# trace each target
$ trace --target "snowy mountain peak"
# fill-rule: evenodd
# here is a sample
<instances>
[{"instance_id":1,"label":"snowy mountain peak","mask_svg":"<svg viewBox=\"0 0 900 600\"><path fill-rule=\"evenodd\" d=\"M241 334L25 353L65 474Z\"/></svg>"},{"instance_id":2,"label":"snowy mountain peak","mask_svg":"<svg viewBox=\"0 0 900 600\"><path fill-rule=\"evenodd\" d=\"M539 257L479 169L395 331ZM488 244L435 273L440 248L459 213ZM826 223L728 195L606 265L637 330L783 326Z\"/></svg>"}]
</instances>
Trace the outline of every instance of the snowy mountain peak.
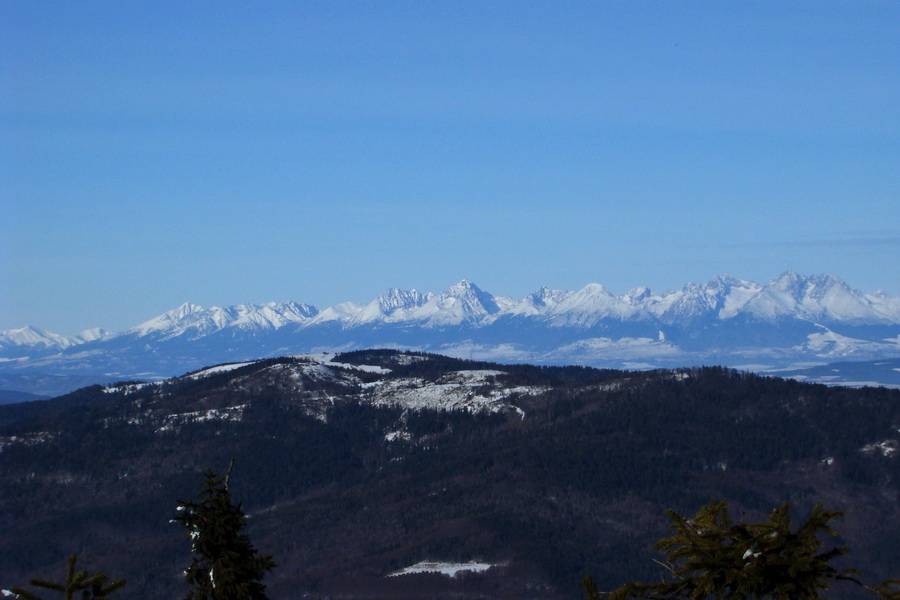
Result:
<instances>
[{"instance_id":1,"label":"snowy mountain peak","mask_svg":"<svg viewBox=\"0 0 900 600\"><path fill-rule=\"evenodd\" d=\"M800 276L797 272L791 270L783 273L766 284L765 288L785 295L794 299L798 299L802 296L806 281L804 277Z\"/></svg>"},{"instance_id":2,"label":"snowy mountain peak","mask_svg":"<svg viewBox=\"0 0 900 600\"><path fill-rule=\"evenodd\" d=\"M556 290L550 288L546 286L545 285L509 307L507 311L510 315L523 316L532 316L544 313L556 305L568 296L571 292Z\"/></svg>"},{"instance_id":3,"label":"snowy mountain peak","mask_svg":"<svg viewBox=\"0 0 900 600\"><path fill-rule=\"evenodd\" d=\"M648 287L642 286L628 291L623 298L627 303L636 306L641 304L651 297L651 291Z\"/></svg>"},{"instance_id":4,"label":"snowy mountain peak","mask_svg":"<svg viewBox=\"0 0 900 600\"><path fill-rule=\"evenodd\" d=\"M665 323L670 324L678 322L694 322L700 319L708 318L713 314L720 300L714 290L710 290L707 286L701 286L695 283L688 283L680 291L671 293L664 299L665 308L659 312L660 317Z\"/></svg>"},{"instance_id":5,"label":"snowy mountain peak","mask_svg":"<svg viewBox=\"0 0 900 600\"><path fill-rule=\"evenodd\" d=\"M845 337L837 347L842 356L895 356L900 348L900 299L877 293L862 295L831 274L805 277L789 270L764 285L720 275L703 284L686 284L682 289L654 295L644 286L617 297L595 282L575 291L554 290L544 286L519 301L492 295L465 279L434 295L391 288L367 304L344 302L320 312L313 306L296 303L243 304L205 309L189 302L122 333L112 335L97 328L69 338L30 327L0 332L0 368L41 370L53 364L74 371L89 363L105 374L132 360L129 373L151 372L146 364L157 360L163 370L183 367L193 353L235 363L260 355L328 349L413 344L446 352L465 347L468 357L480 343L497 344L495 350L485 347L483 356L521 358L522 353L539 352L542 361L584 352L592 362L615 353L642 358L647 351L666 353L694 352L694 358L707 360L706 352L728 353L740 343L767 349L761 356L820 356L824 336L813 324Z\"/></svg>"},{"instance_id":6,"label":"snowy mountain peak","mask_svg":"<svg viewBox=\"0 0 900 600\"><path fill-rule=\"evenodd\" d=\"M292 302L282 304L271 302L263 305L247 303L226 307L214 306L208 309L190 303L186 303L173 310L146 321L125 333L139 337L154 334L170 337L177 337L190 332L191 337L203 336L227 328L233 328L246 330L261 329L277 329L292 323L305 323L319 313L314 306Z\"/></svg>"},{"instance_id":7,"label":"snowy mountain peak","mask_svg":"<svg viewBox=\"0 0 900 600\"><path fill-rule=\"evenodd\" d=\"M596 283L590 283L575 293L584 296L595 296L614 297L602 284Z\"/></svg>"},{"instance_id":8,"label":"snowy mountain peak","mask_svg":"<svg viewBox=\"0 0 900 600\"><path fill-rule=\"evenodd\" d=\"M569 294L569 292L551 289L546 286L543 286L531 294L527 297L531 302L533 306L540 308L551 307L557 304Z\"/></svg>"},{"instance_id":9,"label":"snowy mountain peak","mask_svg":"<svg viewBox=\"0 0 900 600\"><path fill-rule=\"evenodd\" d=\"M666 322L676 322L680 320L693 320L705 318L727 319L737 314L747 301L761 289L759 285L724 275L720 275L711 279L704 285L689 283L679 292L675 294L667 309L662 313Z\"/></svg>"},{"instance_id":10,"label":"snowy mountain peak","mask_svg":"<svg viewBox=\"0 0 900 600\"><path fill-rule=\"evenodd\" d=\"M823 274L811 276L803 276L793 271L786 271L779 276L767 283L764 287L768 292L778 297L788 306L798 303L803 303L806 298L822 298L835 286L844 288L847 292L851 291L841 279L829 274Z\"/></svg>"},{"instance_id":11,"label":"snowy mountain peak","mask_svg":"<svg viewBox=\"0 0 900 600\"><path fill-rule=\"evenodd\" d=\"M466 304L468 308L474 311L492 313L498 310L497 305L492 295L482 290L475 284L463 279L458 283L450 287L439 295L439 300L444 303L448 303L452 304L454 300Z\"/></svg>"},{"instance_id":12,"label":"snowy mountain peak","mask_svg":"<svg viewBox=\"0 0 900 600\"><path fill-rule=\"evenodd\" d=\"M385 315L390 315L400 309L408 309L420 306L429 299L431 295L424 295L414 289L407 291L396 288L391 288L380 295L376 300L380 311Z\"/></svg>"},{"instance_id":13,"label":"snowy mountain peak","mask_svg":"<svg viewBox=\"0 0 900 600\"><path fill-rule=\"evenodd\" d=\"M409 291L391 288L380 295L362 308L359 312L352 316L351 323L356 324L370 323L377 321L397 321L409 318L412 311L426 303L432 297L432 293L425 295L414 289Z\"/></svg>"},{"instance_id":14,"label":"snowy mountain peak","mask_svg":"<svg viewBox=\"0 0 900 600\"><path fill-rule=\"evenodd\" d=\"M0 332L0 348L16 347L20 346L27 347L38 347L63 349L78 343L73 339L29 326Z\"/></svg>"},{"instance_id":15,"label":"snowy mountain peak","mask_svg":"<svg viewBox=\"0 0 900 600\"><path fill-rule=\"evenodd\" d=\"M442 326L479 323L486 317L500 312L501 308L492 295L482 290L472 283L464 279L437 295L429 299L417 310L413 312L413 317L425 321L427 325L438 327Z\"/></svg>"},{"instance_id":16,"label":"snowy mountain peak","mask_svg":"<svg viewBox=\"0 0 900 600\"><path fill-rule=\"evenodd\" d=\"M761 290L761 285L726 275L719 275L710 280L706 285L706 293L716 299L715 307L718 312L716 316L720 319L726 319L735 316L755 294Z\"/></svg>"},{"instance_id":17,"label":"snowy mountain peak","mask_svg":"<svg viewBox=\"0 0 900 600\"><path fill-rule=\"evenodd\" d=\"M272 302L263 305L243 304L224 309L211 309L215 314L214 321L216 328L234 327L245 329L278 329L292 323L303 323L307 321L318 313L317 309L309 305L290 302L280 304Z\"/></svg>"},{"instance_id":18,"label":"snowy mountain peak","mask_svg":"<svg viewBox=\"0 0 900 600\"><path fill-rule=\"evenodd\" d=\"M477 293L481 292L480 288L466 279L463 279L446 289L442 294L451 297L461 297L471 293Z\"/></svg>"},{"instance_id":19,"label":"snowy mountain peak","mask_svg":"<svg viewBox=\"0 0 900 600\"><path fill-rule=\"evenodd\" d=\"M184 318L190 315L204 311L202 307L189 302L185 302L177 308L164 314L169 316L175 320Z\"/></svg>"},{"instance_id":20,"label":"snowy mountain peak","mask_svg":"<svg viewBox=\"0 0 900 600\"><path fill-rule=\"evenodd\" d=\"M615 297L601 284L591 283L579 290L571 293L547 312L551 323L556 326L589 327L604 319L611 318L617 320L624 320L636 317L640 320L644 318L645 312L642 308L634 306L624 299Z\"/></svg>"},{"instance_id":21,"label":"snowy mountain peak","mask_svg":"<svg viewBox=\"0 0 900 600\"><path fill-rule=\"evenodd\" d=\"M717 275L709 280L704 287L710 293L714 293L723 296L730 294L733 290L751 287L758 290L760 286L751 282L732 277L728 275Z\"/></svg>"},{"instance_id":22,"label":"snowy mountain peak","mask_svg":"<svg viewBox=\"0 0 900 600\"><path fill-rule=\"evenodd\" d=\"M327 308L315 315L310 321L308 325L313 325L331 321L337 321L347 323L351 322L364 310L366 306L353 302L345 302Z\"/></svg>"},{"instance_id":23,"label":"snowy mountain peak","mask_svg":"<svg viewBox=\"0 0 900 600\"><path fill-rule=\"evenodd\" d=\"M880 323L893 320L881 307L875 304L872 298L850 288L839 278L830 274L826 274L804 277L793 271L787 271L767 284L746 303L745 310L756 318L771 320L782 318L801 318L817 322Z\"/></svg>"},{"instance_id":24,"label":"snowy mountain peak","mask_svg":"<svg viewBox=\"0 0 900 600\"><path fill-rule=\"evenodd\" d=\"M190 322L196 320L191 318L203 311L203 307L189 303L185 303L177 308L166 312L154 318L144 322L126 332L126 333L144 336L156 332L169 332L189 326Z\"/></svg>"},{"instance_id":25,"label":"snowy mountain peak","mask_svg":"<svg viewBox=\"0 0 900 600\"><path fill-rule=\"evenodd\" d=\"M543 285L542 287L518 301L514 301L508 306L503 306L503 313L511 316L526 317L531 317L545 312L558 301L558 295L562 294Z\"/></svg>"}]
</instances>

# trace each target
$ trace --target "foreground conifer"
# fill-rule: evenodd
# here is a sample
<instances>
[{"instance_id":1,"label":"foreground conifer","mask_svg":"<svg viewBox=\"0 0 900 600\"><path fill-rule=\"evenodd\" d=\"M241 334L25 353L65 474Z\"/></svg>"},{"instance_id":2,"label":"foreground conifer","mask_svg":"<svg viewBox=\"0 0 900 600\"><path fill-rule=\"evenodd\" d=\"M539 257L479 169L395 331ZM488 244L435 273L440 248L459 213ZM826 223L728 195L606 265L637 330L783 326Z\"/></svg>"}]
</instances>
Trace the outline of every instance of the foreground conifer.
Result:
<instances>
[{"instance_id":1,"label":"foreground conifer","mask_svg":"<svg viewBox=\"0 0 900 600\"><path fill-rule=\"evenodd\" d=\"M275 565L271 555L258 554L248 535L241 533L248 522L240 503L235 505L228 487L228 477L220 477L211 470L206 472L202 490L192 502L179 502L178 513L174 520L185 527L192 542L193 559L185 574L192 588L185 600L267 600L262 579Z\"/></svg>"},{"instance_id":2,"label":"foreground conifer","mask_svg":"<svg viewBox=\"0 0 900 600\"><path fill-rule=\"evenodd\" d=\"M857 579L859 573L854 569L838 570L830 564L832 560L847 553L849 549L843 545L826 549L818 535L838 536L829 523L844 513L822 509L822 505L815 506L806 521L795 530L791 530L790 508L787 503L772 511L767 521L759 523L734 522L727 516L727 503L714 501L701 509L693 519L683 517L673 510L668 511L673 535L659 541L655 548L667 552L665 579L652 583L630 582L609 593L600 592L591 577L585 578L584 587L588 600L629 600L635 598L645 598L657 600L704 599L708 598L736 600L751 598L781 600L820 600L834 581L848 581L864 587L889 600L898 599L897 581L891 580L871 589Z\"/></svg>"},{"instance_id":3,"label":"foreground conifer","mask_svg":"<svg viewBox=\"0 0 900 600\"><path fill-rule=\"evenodd\" d=\"M127 583L123 578L108 583L108 576L100 572L89 576L86 570L76 571L77 555L73 554L68 557L66 583L56 583L39 579L31 579L30 584L35 587L61 592L66 600L75 600L78 593L81 600L105 600L116 591L122 588ZM39 595L15 586L11 591L14 595L25 600L43 600Z\"/></svg>"}]
</instances>

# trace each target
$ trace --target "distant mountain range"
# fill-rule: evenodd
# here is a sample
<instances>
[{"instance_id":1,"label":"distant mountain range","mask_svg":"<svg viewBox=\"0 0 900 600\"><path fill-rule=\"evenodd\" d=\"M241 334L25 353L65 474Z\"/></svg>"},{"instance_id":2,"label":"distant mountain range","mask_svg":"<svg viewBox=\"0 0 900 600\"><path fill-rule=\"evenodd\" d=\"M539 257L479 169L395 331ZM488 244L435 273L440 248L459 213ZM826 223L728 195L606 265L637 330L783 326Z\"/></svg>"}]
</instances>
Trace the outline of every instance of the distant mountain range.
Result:
<instances>
[{"instance_id":1,"label":"distant mountain range","mask_svg":"<svg viewBox=\"0 0 900 600\"><path fill-rule=\"evenodd\" d=\"M801 276L791 270L764 284L718 275L705 284L687 284L680 290L657 294L642 286L618 297L596 282L574 292L541 288L520 300L492 295L465 279L438 294L390 289L367 304L345 302L320 311L315 306L293 302L205 308L188 303L117 334L96 328L71 338L29 327L0 332L0 387L36 393L60 393L88 383L126 379L160 379L212 364L302 353L381 347L430 351L458 357L515 363L568 364L626 368L720 364L760 371L798 368L840 361L874 361L900 357L900 298L854 290L834 275Z\"/></svg>"}]
</instances>

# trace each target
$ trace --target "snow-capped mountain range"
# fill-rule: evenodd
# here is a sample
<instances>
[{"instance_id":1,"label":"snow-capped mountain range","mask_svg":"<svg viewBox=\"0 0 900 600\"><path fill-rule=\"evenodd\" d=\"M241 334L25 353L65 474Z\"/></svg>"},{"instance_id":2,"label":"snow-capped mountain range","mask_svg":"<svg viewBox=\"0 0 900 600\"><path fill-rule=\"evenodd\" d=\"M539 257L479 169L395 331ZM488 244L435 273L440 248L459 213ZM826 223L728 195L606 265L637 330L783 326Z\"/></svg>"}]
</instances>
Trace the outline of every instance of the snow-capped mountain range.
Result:
<instances>
[{"instance_id":1,"label":"snow-capped mountain range","mask_svg":"<svg viewBox=\"0 0 900 600\"><path fill-rule=\"evenodd\" d=\"M715 363L752 368L773 368L841 360L869 360L900 356L900 298L854 290L834 275L803 276L789 271L764 284L718 275L705 284L688 283L680 290L656 294L641 286L618 297L596 282L572 292L542 287L521 300L492 295L465 279L438 294L390 289L368 303L345 302L320 311L312 305L292 302L205 308L188 303L120 333L94 329L70 338L30 327L0 332L0 388L11 376L42 375L107 378L164 378L211 364L289 354L375 347L407 348L505 362L570 363L631 368Z\"/></svg>"}]
</instances>

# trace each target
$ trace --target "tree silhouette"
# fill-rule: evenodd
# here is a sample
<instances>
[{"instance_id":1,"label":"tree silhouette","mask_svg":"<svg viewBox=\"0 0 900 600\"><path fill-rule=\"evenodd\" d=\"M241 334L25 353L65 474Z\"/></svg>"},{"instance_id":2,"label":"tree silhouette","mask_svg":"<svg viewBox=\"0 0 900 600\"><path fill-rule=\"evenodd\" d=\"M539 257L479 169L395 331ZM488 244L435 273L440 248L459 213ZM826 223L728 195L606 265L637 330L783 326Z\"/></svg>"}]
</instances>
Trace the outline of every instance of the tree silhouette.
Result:
<instances>
[{"instance_id":1,"label":"tree silhouette","mask_svg":"<svg viewBox=\"0 0 900 600\"><path fill-rule=\"evenodd\" d=\"M771 512L767 521L759 523L735 523L727 516L727 503L713 501L699 511L693 519L687 519L670 509L669 514L673 535L659 541L655 547L668 553L664 566L668 574L663 581L651 583L630 582L609 593L600 592L591 578L585 578L584 585L588 600L625 600L636 598L663 600L716 598L727 599L819 600L833 581L849 581L862 586L889 600L898 599L897 581L890 580L877 587L867 587L857 579L858 573L855 569L838 570L829 563L849 550L842 545L825 550L819 534L838 535L829 523L843 512L824 510L820 504L814 508L805 522L795 530L791 530L789 504L784 504Z\"/></svg>"},{"instance_id":2,"label":"tree silhouette","mask_svg":"<svg viewBox=\"0 0 900 600\"><path fill-rule=\"evenodd\" d=\"M106 574L99 572L91 576L84 570L76 571L77 554L69 555L65 583L56 583L38 579L29 580L32 586L64 593L65 600L73 600L80 591L80 600L105 600L116 591L122 588L126 583L125 578L109 582ZM17 596L26 600L44 600L34 593L14 586L11 591Z\"/></svg>"},{"instance_id":3,"label":"tree silhouette","mask_svg":"<svg viewBox=\"0 0 900 600\"><path fill-rule=\"evenodd\" d=\"M235 505L228 487L228 476L223 478L210 470L205 473L203 488L194 501L179 503L174 521L181 523L187 530L192 543L193 559L185 574L192 588L185 600L266 600L265 587L261 580L275 565L271 555L259 555L247 535L241 532L248 521L240 503Z\"/></svg>"}]
</instances>

